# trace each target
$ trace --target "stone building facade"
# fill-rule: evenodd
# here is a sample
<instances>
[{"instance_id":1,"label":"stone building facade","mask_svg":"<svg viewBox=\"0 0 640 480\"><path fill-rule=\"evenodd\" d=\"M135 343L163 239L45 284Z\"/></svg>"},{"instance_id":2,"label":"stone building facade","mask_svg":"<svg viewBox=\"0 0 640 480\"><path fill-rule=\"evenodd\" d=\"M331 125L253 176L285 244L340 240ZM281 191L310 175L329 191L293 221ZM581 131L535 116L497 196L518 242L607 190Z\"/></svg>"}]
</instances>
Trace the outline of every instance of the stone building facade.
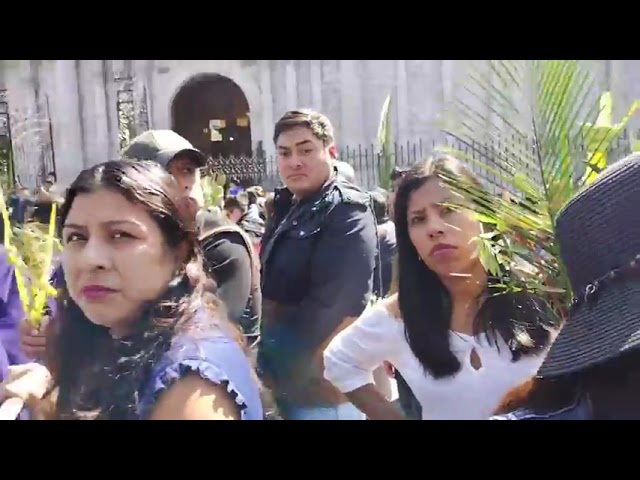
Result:
<instances>
[{"instance_id":1,"label":"stone building facade","mask_svg":"<svg viewBox=\"0 0 640 480\"><path fill-rule=\"evenodd\" d=\"M23 60L19 61L0 61L0 87L6 91L15 155L16 172L24 184L34 184L39 170L55 167L60 184L68 184L82 168L117 157L123 139L119 138L121 107L134 108L134 133L147 128L174 128L202 148L208 149L220 126L240 145L235 153L261 150L268 156L273 153L272 131L275 121L287 110L298 107L309 107L326 113L335 125L339 146L370 145L375 142L381 107L387 94L392 93L392 126L395 139L401 142L429 141L437 132L436 122L445 103L454 94L454 82L464 74L467 61L457 60L77 60ZM621 109L640 96L640 61L609 61L592 61L603 88L612 88Z\"/></svg>"}]
</instances>

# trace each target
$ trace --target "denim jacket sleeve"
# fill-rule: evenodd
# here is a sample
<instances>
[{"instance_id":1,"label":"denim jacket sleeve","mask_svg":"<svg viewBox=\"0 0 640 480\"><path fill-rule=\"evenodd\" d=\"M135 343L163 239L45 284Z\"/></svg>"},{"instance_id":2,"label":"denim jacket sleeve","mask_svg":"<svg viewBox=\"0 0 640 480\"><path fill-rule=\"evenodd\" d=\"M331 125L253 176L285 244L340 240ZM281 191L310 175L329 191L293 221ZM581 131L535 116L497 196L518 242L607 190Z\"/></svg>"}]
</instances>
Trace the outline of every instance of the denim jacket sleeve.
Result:
<instances>
[{"instance_id":1,"label":"denim jacket sleeve","mask_svg":"<svg viewBox=\"0 0 640 480\"><path fill-rule=\"evenodd\" d=\"M293 350L289 352L291 362L295 362L299 354L308 354L316 351L327 342L347 317L358 317L366 307L372 287L372 282L377 246L377 238L375 220L367 202L363 201L339 202L330 212L325 221L309 262L309 287L304 297L282 320L282 324L298 326L295 330L296 341L286 343Z\"/></svg>"},{"instance_id":2,"label":"denim jacket sleeve","mask_svg":"<svg viewBox=\"0 0 640 480\"><path fill-rule=\"evenodd\" d=\"M592 417L590 403L585 397L577 399L573 404L553 411L542 413L534 412L527 408L522 408L510 413L491 416L490 420L590 420Z\"/></svg>"}]
</instances>

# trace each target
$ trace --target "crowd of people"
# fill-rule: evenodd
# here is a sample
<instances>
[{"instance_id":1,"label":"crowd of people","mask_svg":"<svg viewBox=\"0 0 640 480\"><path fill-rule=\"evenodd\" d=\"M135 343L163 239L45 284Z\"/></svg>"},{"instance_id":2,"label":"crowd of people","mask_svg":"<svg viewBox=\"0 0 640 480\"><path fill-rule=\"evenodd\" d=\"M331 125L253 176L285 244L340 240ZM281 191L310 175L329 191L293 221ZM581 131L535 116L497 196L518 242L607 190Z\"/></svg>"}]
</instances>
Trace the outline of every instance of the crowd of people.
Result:
<instances>
[{"instance_id":1,"label":"crowd of people","mask_svg":"<svg viewBox=\"0 0 640 480\"><path fill-rule=\"evenodd\" d=\"M12 223L48 222L52 203L59 205L58 230L63 249L50 278L59 295L50 299L39 329L26 319L16 287L15 272L4 249L0 250L0 418L16 418L16 412L3 407L17 399L19 419L365 420L392 419L639 419L635 400L637 351L640 334L640 217L629 215L629 207L640 203L640 155L635 154L612 165L563 209L556 225L562 255L576 298L566 322L553 321L541 299L526 291L500 294L478 255L477 238L488 227L472 214L474 198L457 195L442 180L442 174L483 186L459 158L437 152L418 164L390 172L390 189L367 191L357 184L354 169L338 159L333 127L327 117L310 109L289 111L275 125L273 138L282 187L270 193L230 178L219 206L206 206L200 178L208 158L175 132L154 129L135 138L118 159L83 170L63 194L52 175L34 195L18 185L8 202ZM391 383L397 384L398 399L392 393Z\"/></svg>"}]
</instances>

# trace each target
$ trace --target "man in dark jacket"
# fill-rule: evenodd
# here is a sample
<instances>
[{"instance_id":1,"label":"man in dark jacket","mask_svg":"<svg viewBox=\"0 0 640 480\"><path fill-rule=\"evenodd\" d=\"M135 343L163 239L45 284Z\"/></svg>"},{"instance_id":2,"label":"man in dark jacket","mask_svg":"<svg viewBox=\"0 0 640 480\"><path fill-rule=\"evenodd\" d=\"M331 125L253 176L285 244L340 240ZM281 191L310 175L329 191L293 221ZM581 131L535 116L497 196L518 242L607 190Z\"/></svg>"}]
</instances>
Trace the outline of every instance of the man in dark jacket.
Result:
<instances>
[{"instance_id":1,"label":"man in dark jacket","mask_svg":"<svg viewBox=\"0 0 640 480\"><path fill-rule=\"evenodd\" d=\"M283 419L364 419L364 415L323 378L322 354L325 347L335 335L362 313L370 297L377 250L376 226L368 194L337 177L334 165L336 150L332 125L324 115L312 111L304 110L287 112L275 125L274 140L278 153L277 166L285 187L275 192L273 220L265 233L261 252L263 307L261 338L258 353L258 365L261 376L274 395Z\"/></svg>"}]
</instances>

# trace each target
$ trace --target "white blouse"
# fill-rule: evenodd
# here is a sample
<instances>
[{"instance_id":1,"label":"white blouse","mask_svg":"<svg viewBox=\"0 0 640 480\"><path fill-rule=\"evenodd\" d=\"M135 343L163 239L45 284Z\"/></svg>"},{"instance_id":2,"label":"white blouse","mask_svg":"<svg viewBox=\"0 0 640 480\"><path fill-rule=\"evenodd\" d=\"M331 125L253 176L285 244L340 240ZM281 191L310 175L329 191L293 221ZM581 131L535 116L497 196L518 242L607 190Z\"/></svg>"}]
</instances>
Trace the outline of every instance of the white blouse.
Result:
<instances>
[{"instance_id":1,"label":"white blouse","mask_svg":"<svg viewBox=\"0 0 640 480\"><path fill-rule=\"evenodd\" d=\"M482 420L490 417L506 393L535 375L546 354L546 350L536 355L522 356L519 361L513 362L511 353L503 340L498 338L498 348L487 340L484 334L478 338L455 332L449 332L452 351L461 362L461 370L452 377L437 379L426 373L406 341L403 322L391 315L381 304L367 309L354 323L339 333L328 346L324 353L325 377L343 393L348 393L373 382L372 372L385 361L390 362L400 372L421 405L423 420L451 419L468 420ZM471 354L474 349L481 361L481 367L476 370L471 364Z\"/></svg>"}]
</instances>

